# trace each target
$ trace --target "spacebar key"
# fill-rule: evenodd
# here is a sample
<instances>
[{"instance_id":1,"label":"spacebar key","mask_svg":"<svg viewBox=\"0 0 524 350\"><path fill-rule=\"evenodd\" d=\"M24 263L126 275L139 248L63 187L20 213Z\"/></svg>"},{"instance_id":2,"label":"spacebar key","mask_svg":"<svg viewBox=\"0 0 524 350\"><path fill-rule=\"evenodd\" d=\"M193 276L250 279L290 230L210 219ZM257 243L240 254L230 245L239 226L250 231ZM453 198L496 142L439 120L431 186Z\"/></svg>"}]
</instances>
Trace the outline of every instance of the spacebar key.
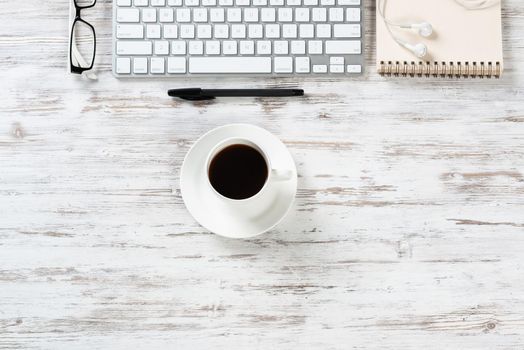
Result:
<instances>
[{"instance_id":1,"label":"spacebar key","mask_svg":"<svg viewBox=\"0 0 524 350\"><path fill-rule=\"evenodd\" d=\"M210 74L227 73L271 73L272 62L270 57L189 57L189 73L206 73Z\"/></svg>"}]
</instances>

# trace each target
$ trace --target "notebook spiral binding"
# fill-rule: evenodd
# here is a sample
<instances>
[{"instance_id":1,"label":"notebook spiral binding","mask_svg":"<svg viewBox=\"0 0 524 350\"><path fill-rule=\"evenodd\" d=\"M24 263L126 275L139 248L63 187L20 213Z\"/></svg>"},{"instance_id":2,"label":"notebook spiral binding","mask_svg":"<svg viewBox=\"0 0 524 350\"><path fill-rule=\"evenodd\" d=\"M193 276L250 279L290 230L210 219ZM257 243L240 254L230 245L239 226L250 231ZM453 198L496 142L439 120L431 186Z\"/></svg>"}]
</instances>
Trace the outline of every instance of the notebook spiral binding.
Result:
<instances>
[{"instance_id":1,"label":"notebook spiral binding","mask_svg":"<svg viewBox=\"0 0 524 350\"><path fill-rule=\"evenodd\" d=\"M501 74L501 67L500 62L417 62L381 61L379 67L379 74L383 76L414 77L430 77L453 78L493 78L491 77L499 78Z\"/></svg>"}]
</instances>

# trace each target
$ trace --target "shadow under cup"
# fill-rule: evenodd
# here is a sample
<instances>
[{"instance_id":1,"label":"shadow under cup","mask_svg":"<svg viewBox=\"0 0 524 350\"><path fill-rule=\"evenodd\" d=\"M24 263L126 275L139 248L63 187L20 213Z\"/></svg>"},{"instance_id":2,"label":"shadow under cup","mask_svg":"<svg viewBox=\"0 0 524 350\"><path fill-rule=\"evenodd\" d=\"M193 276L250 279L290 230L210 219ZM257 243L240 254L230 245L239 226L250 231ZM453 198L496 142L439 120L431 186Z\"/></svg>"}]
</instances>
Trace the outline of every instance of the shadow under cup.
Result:
<instances>
[{"instance_id":1,"label":"shadow under cup","mask_svg":"<svg viewBox=\"0 0 524 350\"><path fill-rule=\"evenodd\" d=\"M215 151L211 153L208 163L207 173L210 184L217 193L226 198L239 201L248 199L257 195L264 187L268 179L270 171L270 167L266 158L262 150L253 143L246 140L237 139L227 141L217 147Z\"/></svg>"}]
</instances>

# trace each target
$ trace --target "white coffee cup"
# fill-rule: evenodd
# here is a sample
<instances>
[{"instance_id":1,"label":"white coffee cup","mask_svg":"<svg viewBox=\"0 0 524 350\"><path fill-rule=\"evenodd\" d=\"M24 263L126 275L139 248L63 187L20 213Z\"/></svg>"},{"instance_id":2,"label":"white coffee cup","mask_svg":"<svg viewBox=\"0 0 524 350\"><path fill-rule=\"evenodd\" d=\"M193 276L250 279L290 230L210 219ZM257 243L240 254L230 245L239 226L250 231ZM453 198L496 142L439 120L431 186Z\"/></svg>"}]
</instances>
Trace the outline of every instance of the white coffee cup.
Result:
<instances>
[{"instance_id":1,"label":"white coffee cup","mask_svg":"<svg viewBox=\"0 0 524 350\"><path fill-rule=\"evenodd\" d=\"M270 208L278 196L278 189L276 185L280 182L292 180L294 171L286 169L277 169L273 167L270 158L263 148L253 141L246 138L238 137L233 137L224 140L212 148L207 157L205 170L206 172L205 177L207 180L207 184L216 198L228 207L238 215L248 216L252 217L260 215ZM209 176L209 169L214 158L223 150L228 147L235 145L243 145L248 146L258 151L265 160L268 171L266 180L262 188L254 195L245 199L234 199L224 196L215 189L211 183Z\"/></svg>"}]
</instances>

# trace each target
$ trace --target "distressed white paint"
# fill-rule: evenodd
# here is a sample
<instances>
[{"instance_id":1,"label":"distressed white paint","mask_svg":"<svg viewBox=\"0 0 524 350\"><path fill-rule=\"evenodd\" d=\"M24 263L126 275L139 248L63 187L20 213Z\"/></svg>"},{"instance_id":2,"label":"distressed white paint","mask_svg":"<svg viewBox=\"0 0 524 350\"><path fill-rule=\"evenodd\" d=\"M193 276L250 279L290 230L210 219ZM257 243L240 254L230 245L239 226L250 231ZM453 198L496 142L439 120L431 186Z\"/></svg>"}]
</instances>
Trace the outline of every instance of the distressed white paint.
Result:
<instances>
[{"instance_id":1,"label":"distressed white paint","mask_svg":"<svg viewBox=\"0 0 524 350\"><path fill-rule=\"evenodd\" d=\"M100 1L89 16L99 33L98 82L93 83L65 75L68 3L64 0L38 1L0 1L0 90L0 349L207 349L211 348L428 349L524 349L524 102L524 2L513 0L504 1L504 35L506 74L501 80L384 80L373 72L374 31L368 26L368 71L362 79L330 81L324 78L229 80L228 86L260 87L301 85L309 95L303 99L247 99L191 104L166 98L166 89L187 86L223 87L224 81L203 78L190 81L117 81L110 75L111 1ZM296 160L300 174L298 198L292 214L274 231L249 241L227 240L204 232L186 212L179 194L178 176L182 158L197 137L213 127L233 122L249 122L266 128L285 140ZM374 21L374 6L367 0L367 21Z\"/></svg>"}]
</instances>

